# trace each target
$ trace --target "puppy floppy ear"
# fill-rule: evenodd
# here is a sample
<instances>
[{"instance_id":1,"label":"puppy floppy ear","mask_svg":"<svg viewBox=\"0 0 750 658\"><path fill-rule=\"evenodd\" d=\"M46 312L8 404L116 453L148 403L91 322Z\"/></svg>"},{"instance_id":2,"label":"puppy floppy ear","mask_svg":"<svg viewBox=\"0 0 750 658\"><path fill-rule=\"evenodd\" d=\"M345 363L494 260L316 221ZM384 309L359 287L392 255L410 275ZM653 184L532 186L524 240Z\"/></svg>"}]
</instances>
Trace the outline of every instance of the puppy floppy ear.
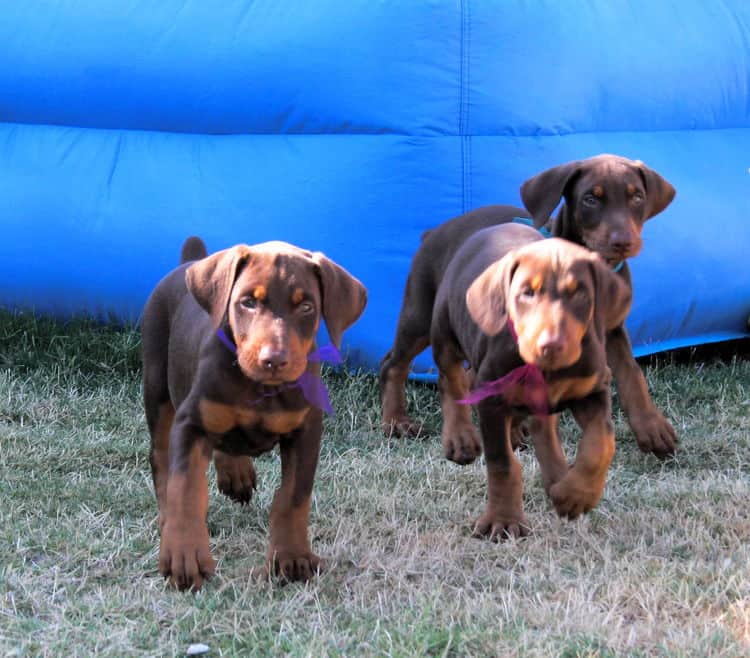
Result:
<instances>
[{"instance_id":1,"label":"puppy floppy ear","mask_svg":"<svg viewBox=\"0 0 750 658\"><path fill-rule=\"evenodd\" d=\"M534 227L539 228L546 224L552 213L566 192L566 188L581 171L581 161L573 161L549 169L529 179L522 184L520 192L523 203L534 219Z\"/></svg>"},{"instance_id":2,"label":"puppy floppy ear","mask_svg":"<svg viewBox=\"0 0 750 658\"><path fill-rule=\"evenodd\" d=\"M360 281L351 275L347 271L320 252L313 252L312 259L315 264L320 281L322 300L322 314L325 320L329 336L336 349L340 348L343 332L359 318L365 307L367 300L367 291Z\"/></svg>"},{"instance_id":3,"label":"puppy floppy ear","mask_svg":"<svg viewBox=\"0 0 750 658\"><path fill-rule=\"evenodd\" d=\"M595 289L595 316L600 325L607 331L614 329L623 324L630 310L632 301L632 288L622 276L611 269L602 258L595 254L591 254L591 264Z\"/></svg>"},{"instance_id":4,"label":"puppy floppy ear","mask_svg":"<svg viewBox=\"0 0 750 658\"><path fill-rule=\"evenodd\" d=\"M251 257L251 250L246 245L237 245L197 261L186 270L185 278L188 289L202 308L208 312L215 327L219 327L227 309L232 288L241 270Z\"/></svg>"},{"instance_id":5,"label":"puppy floppy ear","mask_svg":"<svg viewBox=\"0 0 750 658\"><path fill-rule=\"evenodd\" d=\"M659 174L648 167L641 161L635 161L634 163L640 174L646 190L646 220L660 213L671 203L675 196L676 192L675 188L665 179Z\"/></svg>"},{"instance_id":6,"label":"puppy floppy ear","mask_svg":"<svg viewBox=\"0 0 750 658\"><path fill-rule=\"evenodd\" d=\"M508 318L508 298L512 277L518 265L518 258L511 252L498 261L487 268L472 282L466 293L466 303L469 314L485 335L495 336L506 326Z\"/></svg>"}]
</instances>

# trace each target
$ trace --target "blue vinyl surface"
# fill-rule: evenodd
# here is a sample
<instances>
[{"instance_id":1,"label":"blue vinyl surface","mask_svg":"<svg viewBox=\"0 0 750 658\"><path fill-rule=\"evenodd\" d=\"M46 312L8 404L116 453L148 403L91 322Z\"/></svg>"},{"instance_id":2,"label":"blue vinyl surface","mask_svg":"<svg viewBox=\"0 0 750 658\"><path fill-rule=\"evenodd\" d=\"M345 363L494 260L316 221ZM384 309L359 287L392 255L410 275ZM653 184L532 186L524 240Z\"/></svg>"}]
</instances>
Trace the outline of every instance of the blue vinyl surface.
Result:
<instances>
[{"instance_id":1,"label":"blue vinyl surface","mask_svg":"<svg viewBox=\"0 0 750 658\"><path fill-rule=\"evenodd\" d=\"M281 239L328 254L362 280L370 291L365 315L345 336L353 364L373 368L392 342L407 270L422 231L466 210L492 203L520 204L519 184L550 165L607 152L643 160L677 187L676 201L645 226L643 253L630 264L636 293L628 325L637 354L746 336L750 301L750 3L740 0L707 3L700 0L612 0L605 2L438 0L416 2L229 0L221 3L193 0L26 1L0 4L0 226L0 305L62 316L84 313L134 322L154 284L177 263L181 242L190 234L202 235L212 251L237 243ZM415 362L415 376L431 376L431 359L428 351Z\"/></svg>"}]
</instances>

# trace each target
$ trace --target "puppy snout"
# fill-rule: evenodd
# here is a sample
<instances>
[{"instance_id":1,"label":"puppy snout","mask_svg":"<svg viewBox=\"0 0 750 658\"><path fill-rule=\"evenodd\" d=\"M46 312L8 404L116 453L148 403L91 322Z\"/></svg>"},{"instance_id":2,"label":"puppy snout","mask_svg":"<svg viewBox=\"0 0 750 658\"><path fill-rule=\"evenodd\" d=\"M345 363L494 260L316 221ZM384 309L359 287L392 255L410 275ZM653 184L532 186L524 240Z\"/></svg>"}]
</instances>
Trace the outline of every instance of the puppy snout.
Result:
<instances>
[{"instance_id":1,"label":"puppy snout","mask_svg":"<svg viewBox=\"0 0 750 658\"><path fill-rule=\"evenodd\" d=\"M565 344L563 337L560 333L544 330L540 335L538 339L537 345L539 353L544 359L553 360L557 358L563 351Z\"/></svg>"},{"instance_id":2,"label":"puppy snout","mask_svg":"<svg viewBox=\"0 0 750 658\"><path fill-rule=\"evenodd\" d=\"M624 231L616 231L611 234L610 239L610 246L612 250L620 254L626 254L631 252L635 248L636 244L632 234Z\"/></svg>"},{"instance_id":3,"label":"puppy snout","mask_svg":"<svg viewBox=\"0 0 750 658\"><path fill-rule=\"evenodd\" d=\"M275 372L282 369L289 364L287 351L272 345L264 345L260 351L258 357L261 367L268 372Z\"/></svg>"}]
</instances>

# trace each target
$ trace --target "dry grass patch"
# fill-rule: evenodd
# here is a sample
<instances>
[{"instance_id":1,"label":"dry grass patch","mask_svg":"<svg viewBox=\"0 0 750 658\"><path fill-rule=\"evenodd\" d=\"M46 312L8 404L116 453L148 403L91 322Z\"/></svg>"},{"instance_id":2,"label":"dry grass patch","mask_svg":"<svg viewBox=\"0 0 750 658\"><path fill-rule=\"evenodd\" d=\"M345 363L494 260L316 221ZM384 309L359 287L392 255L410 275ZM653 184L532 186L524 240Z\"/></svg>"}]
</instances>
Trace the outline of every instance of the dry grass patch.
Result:
<instances>
[{"instance_id":1,"label":"dry grass patch","mask_svg":"<svg viewBox=\"0 0 750 658\"><path fill-rule=\"evenodd\" d=\"M472 655L567 656L741 656L750 653L750 362L738 360L650 366L648 376L659 405L674 419L682 440L679 457L664 463L640 453L618 414L618 447L604 498L595 511L576 523L558 520L544 495L533 455L523 452L526 509L535 532L525 540L496 544L470 538L470 527L485 502L483 465L460 466L444 461L436 433L419 442L383 439L378 430L377 390L373 376L327 375L338 414L328 421L315 489L311 531L315 549L329 560L327 571L312 583L282 587L256 578L266 552L269 503L280 476L276 454L258 459L259 488L250 506L239 507L219 495L212 479L209 523L218 574L197 597L168 590L156 572L158 533L147 456L148 439L141 407L137 334L80 323L65 326L22 317L0 317L0 589L0 653L6 656L183 655L191 642L207 643L211 655L376 656ZM408 395L431 427L439 423L435 390L428 385L411 385ZM563 430L569 452L575 448L575 430L568 422Z\"/></svg>"}]
</instances>

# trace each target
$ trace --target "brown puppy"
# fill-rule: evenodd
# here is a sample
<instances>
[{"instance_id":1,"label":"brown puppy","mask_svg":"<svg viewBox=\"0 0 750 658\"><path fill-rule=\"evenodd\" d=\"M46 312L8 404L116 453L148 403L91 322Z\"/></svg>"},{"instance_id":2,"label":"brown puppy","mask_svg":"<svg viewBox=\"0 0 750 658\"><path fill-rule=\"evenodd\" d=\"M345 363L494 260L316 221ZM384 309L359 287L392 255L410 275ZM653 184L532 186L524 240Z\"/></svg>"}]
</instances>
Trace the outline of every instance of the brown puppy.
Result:
<instances>
[{"instance_id":1,"label":"brown puppy","mask_svg":"<svg viewBox=\"0 0 750 658\"><path fill-rule=\"evenodd\" d=\"M599 253L631 287L631 279L627 259L637 256L642 247L641 233L644 222L664 210L673 200L675 193L673 186L657 173L640 162L612 155L602 155L585 160L572 162L547 170L525 182L521 189L522 200L534 219L535 226L540 227L549 223L552 235L564 238L585 246ZM675 430L651 400L643 373L633 357L631 344L625 326L621 325L611 330L607 338L607 357L616 382L620 402L641 450L663 457L674 453L678 440ZM555 220L551 220L550 215L562 198L564 202Z\"/></svg>"},{"instance_id":2,"label":"brown puppy","mask_svg":"<svg viewBox=\"0 0 750 658\"><path fill-rule=\"evenodd\" d=\"M524 203L532 213L534 226L541 227L550 222L552 234L586 246L602 255L630 287L630 275L626 260L639 252L642 244L640 234L644 222L663 210L674 198L674 188L658 174L641 163L609 154L562 165L544 172L524 183L521 192ZM404 389L411 362L429 343L429 330L437 285L455 248L479 229L529 217L527 211L510 206L495 205L483 207L455 218L426 233L413 260L406 287L393 346L380 363L380 379L383 428L386 434L417 435L421 427L407 415ZM627 334L623 326L612 328L607 341L608 360L614 374L622 405L641 449L662 456L673 453L677 439L673 428L651 401L643 374L634 359ZM565 201L556 219L550 220L550 215L562 197Z\"/></svg>"},{"instance_id":3,"label":"brown puppy","mask_svg":"<svg viewBox=\"0 0 750 658\"><path fill-rule=\"evenodd\" d=\"M145 411L151 438L151 466L160 517L161 541L158 569L180 589L198 589L214 569L206 523L208 501L207 468L213 455L221 491L237 501L248 502L256 481L252 458L279 445L283 480L271 507L268 567L284 580L306 580L320 567L320 559L311 551L307 529L311 495L322 430L322 410L307 400L297 380L305 373L317 378L320 362L308 361L308 354L315 349L315 334L323 316L333 345L339 347L342 334L363 312L367 293L360 282L321 253L313 253L279 241L249 246L242 244L207 257L202 241L191 237L183 247L183 259L201 258L181 265L159 282L147 302L142 321Z\"/></svg>"},{"instance_id":4,"label":"brown puppy","mask_svg":"<svg viewBox=\"0 0 750 658\"><path fill-rule=\"evenodd\" d=\"M606 363L605 333L622 322L630 309L631 290L596 254L562 239L544 240L533 228L515 224L506 224L479 230L452 253L436 291L430 338L438 370L443 418L443 444L448 457L460 463L473 460L474 452L460 452L479 439L465 400L470 390L464 362L468 362L479 390L530 365L540 382L515 382L478 400L477 406L488 475L488 503L475 528L475 535L496 538L526 534L528 526L523 513L521 468L513 450L510 435L512 417L529 415L532 400L542 394L544 409L554 414L569 407L583 432L574 465L569 469L556 432L556 415L532 435L546 490L560 515L573 518L592 509L601 497L609 464L614 453L614 431L611 419L610 373Z\"/></svg>"}]
</instances>

